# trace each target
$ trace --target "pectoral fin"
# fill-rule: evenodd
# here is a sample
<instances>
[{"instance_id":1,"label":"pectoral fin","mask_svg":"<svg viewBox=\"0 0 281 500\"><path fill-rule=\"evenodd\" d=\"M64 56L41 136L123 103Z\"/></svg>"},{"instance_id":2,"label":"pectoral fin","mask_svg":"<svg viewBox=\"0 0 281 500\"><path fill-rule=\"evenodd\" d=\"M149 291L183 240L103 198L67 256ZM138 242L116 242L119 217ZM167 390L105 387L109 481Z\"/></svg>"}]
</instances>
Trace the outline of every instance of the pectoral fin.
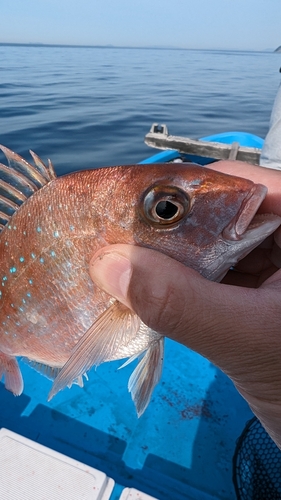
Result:
<instances>
[{"instance_id":1,"label":"pectoral fin","mask_svg":"<svg viewBox=\"0 0 281 500\"><path fill-rule=\"evenodd\" d=\"M71 356L59 373L55 380L52 388L49 394L48 401L58 392L71 384L93 366L97 366L103 362L113 359L118 348L122 345L127 345L137 334L140 324L139 317L132 311L116 301L103 313L99 317L88 330L76 345Z\"/></svg>"},{"instance_id":2,"label":"pectoral fin","mask_svg":"<svg viewBox=\"0 0 281 500\"><path fill-rule=\"evenodd\" d=\"M160 339L152 343L138 364L130 377L128 385L128 389L135 404L138 417L140 417L148 406L153 390L161 378L164 352L164 337L161 337Z\"/></svg>"},{"instance_id":3,"label":"pectoral fin","mask_svg":"<svg viewBox=\"0 0 281 500\"><path fill-rule=\"evenodd\" d=\"M5 384L5 388L11 392L16 396L20 395L23 390L23 381L20 369L17 362L16 358L10 356L0 352L0 381L4 374Z\"/></svg>"}]
</instances>

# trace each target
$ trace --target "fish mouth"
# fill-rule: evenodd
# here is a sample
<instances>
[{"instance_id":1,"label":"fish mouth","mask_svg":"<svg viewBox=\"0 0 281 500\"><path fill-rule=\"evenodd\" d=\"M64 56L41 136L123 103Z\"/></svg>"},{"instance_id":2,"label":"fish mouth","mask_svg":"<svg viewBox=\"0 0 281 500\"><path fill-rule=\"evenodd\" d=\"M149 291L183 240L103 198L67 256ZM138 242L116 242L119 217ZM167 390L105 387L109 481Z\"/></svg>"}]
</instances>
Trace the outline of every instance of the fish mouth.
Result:
<instances>
[{"instance_id":1,"label":"fish mouth","mask_svg":"<svg viewBox=\"0 0 281 500\"><path fill-rule=\"evenodd\" d=\"M263 241L268 236L274 232L281 223L281 218L274 214L257 214L257 211L264 199L267 193L267 188L260 184L255 184L243 202L238 212L235 217L227 227L223 231L222 235L225 239L230 241L253 240L258 240Z\"/></svg>"}]
</instances>

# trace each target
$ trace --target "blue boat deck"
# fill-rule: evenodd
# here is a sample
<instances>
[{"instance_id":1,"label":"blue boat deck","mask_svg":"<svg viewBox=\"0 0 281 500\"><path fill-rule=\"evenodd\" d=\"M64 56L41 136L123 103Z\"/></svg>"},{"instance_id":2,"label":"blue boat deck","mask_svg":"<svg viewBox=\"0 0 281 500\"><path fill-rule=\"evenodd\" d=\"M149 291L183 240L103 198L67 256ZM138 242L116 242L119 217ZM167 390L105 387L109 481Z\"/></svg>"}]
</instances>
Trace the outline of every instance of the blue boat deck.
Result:
<instances>
[{"instance_id":1,"label":"blue boat deck","mask_svg":"<svg viewBox=\"0 0 281 500\"><path fill-rule=\"evenodd\" d=\"M11 430L104 472L117 483L111 498L117 499L123 486L133 487L162 500L235 499L232 483L232 458L235 448L235 443L252 414L228 378L208 361L184 347L167 339L163 376L144 415L138 419L126 385L132 366L116 371L121 362L108 363L91 372L83 390L77 385L58 394L50 403L45 402L52 383L21 362L26 387L22 396L15 397L0 384L1 409L0 426Z\"/></svg>"}]
</instances>

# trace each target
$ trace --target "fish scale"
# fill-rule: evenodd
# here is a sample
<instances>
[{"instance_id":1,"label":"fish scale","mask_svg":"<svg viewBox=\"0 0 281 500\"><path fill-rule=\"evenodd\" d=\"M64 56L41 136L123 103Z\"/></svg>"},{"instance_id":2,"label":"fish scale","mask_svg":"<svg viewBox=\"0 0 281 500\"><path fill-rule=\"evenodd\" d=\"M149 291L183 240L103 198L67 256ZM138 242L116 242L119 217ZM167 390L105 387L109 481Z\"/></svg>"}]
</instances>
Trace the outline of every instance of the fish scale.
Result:
<instances>
[{"instance_id":1,"label":"fish scale","mask_svg":"<svg viewBox=\"0 0 281 500\"><path fill-rule=\"evenodd\" d=\"M128 384L138 415L142 414L149 402L153 390L161 377L164 340L160 333L147 327L136 314L98 288L89 277L89 263L92 255L101 248L114 243L136 244L160 251L194 269L209 279L218 280L234 265L279 226L280 218L274 215L255 216L256 211L266 194L266 188L247 180L225 175L191 164L140 165L112 167L77 172L57 179L50 161L47 167L33 152L34 166L6 148L1 147L7 158L9 166L2 169L6 177L0 182L3 216L0 221L3 227L0 237L0 378L4 376L6 388L19 395L23 389L23 382L16 357L22 356L36 369L45 375L55 379L49 397L75 382L83 385L83 377L91 368L105 361L128 358L127 364L134 359L140 358Z\"/></svg>"}]
</instances>

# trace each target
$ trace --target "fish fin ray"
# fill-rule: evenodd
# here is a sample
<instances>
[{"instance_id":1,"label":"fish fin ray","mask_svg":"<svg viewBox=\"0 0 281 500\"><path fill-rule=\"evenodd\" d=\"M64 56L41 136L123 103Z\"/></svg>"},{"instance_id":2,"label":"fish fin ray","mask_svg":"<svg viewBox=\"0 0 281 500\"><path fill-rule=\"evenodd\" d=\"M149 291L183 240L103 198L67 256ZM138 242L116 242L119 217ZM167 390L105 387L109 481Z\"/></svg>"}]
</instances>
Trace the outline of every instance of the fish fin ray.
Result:
<instances>
[{"instance_id":1,"label":"fish fin ray","mask_svg":"<svg viewBox=\"0 0 281 500\"><path fill-rule=\"evenodd\" d=\"M52 161L49 158L48 160L48 165L47 169L48 167L49 176L50 180L55 180L57 177Z\"/></svg>"},{"instance_id":2,"label":"fish fin ray","mask_svg":"<svg viewBox=\"0 0 281 500\"><path fill-rule=\"evenodd\" d=\"M7 199L17 204L17 205L21 205L24 201L25 202L28 197L23 193L23 189L21 189L21 190L10 183L5 181L4 179L0 179L0 194ZM0 175L2 174L1 163L0 165Z\"/></svg>"},{"instance_id":3,"label":"fish fin ray","mask_svg":"<svg viewBox=\"0 0 281 500\"><path fill-rule=\"evenodd\" d=\"M83 379L83 375L79 375L77 379L73 381L69 387L70 388L73 384L77 385L81 388L85 387L84 386Z\"/></svg>"},{"instance_id":4,"label":"fish fin ray","mask_svg":"<svg viewBox=\"0 0 281 500\"><path fill-rule=\"evenodd\" d=\"M35 166L26 161L26 160L16 153L5 147L0 144L0 148L6 157L8 162L9 167L15 172L19 172L21 174L25 177L27 181L31 182L39 189L45 185L52 180L50 177L48 167L43 168L42 165L44 165L36 154ZM42 167L44 171L44 175L42 175ZM45 177L47 174L47 180Z\"/></svg>"},{"instance_id":5,"label":"fish fin ray","mask_svg":"<svg viewBox=\"0 0 281 500\"><path fill-rule=\"evenodd\" d=\"M142 415L149 404L153 390L160 380L162 372L164 349L164 336L151 344L131 375L128 384L128 389L131 394L133 401L135 405L138 417Z\"/></svg>"},{"instance_id":6,"label":"fish fin ray","mask_svg":"<svg viewBox=\"0 0 281 500\"><path fill-rule=\"evenodd\" d=\"M5 227L5 226L10 219L11 216L8 215L1 210L0 211L0 220L1 226Z\"/></svg>"},{"instance_id":7,"label":"fish fin ray","mask_svg":"<svg viewBox=\"0 0 281 500\"><path fill-rule=\"evenodd\" d=\"M5 388L16 396L20 395L23 391L23 381L21 372L17 361L15 357L10 356L0 352L0 381L4 375L5 384Z\"/></svg>"},{"instance_id":8,"label":"fish fin ray","mask_svg":"<svg viewBox=\"0 0 281 500\"><path fill-rule=\"evenodd\" d=\"M7 191L7 185L13 187L17 191L16 196L21 198L22 193L25 198L30 197L35 192L39 189L34 182L28 178L23 174L12 167L0 163L0 173L1 183L3 182L4 186Z\"/></svg>"},{"instance_id":9,"label":"fish fin ray","mask_svg":"<svg viewBox=\"0 0 281 500\"><path fill-rule=\"evenodd\" d=\"M0 195L0 208L1 212L5 213L9 218L10 219L15 212L16 211L17 211L19 207L13 202L4 197L5 196Z\"/></svg>"},{"instance_id":10,"label":"fish fin ray","mask_svg":"<svg viewBox=\"0 0 281 500\"><path fill-rule=\"evenodd\" d=\"M1 232L10 220L13 214L17 211L19 207L17 206L16 208L14 207L12 202L6 199L0 195L0 218Z\"/></svg>"},{"instance_id":11,"label":"fish fin ray","mask_svg":"<svg viewBox=\"0 0 281 500\"><path fill-rule=\"evenodd\" d=\"M33 369L50 380L55 380L61 370L61 367L54 367L23 357L21 360L28 365ZM83 387L83 375L84 375L87 381L88 379L87 374L83 374L78 377L77 379L72 381L68 386L69 388L74 384L79 385L77 386Z\"/></svg>"},{"instance_id":12,"label":"fish fin ray","mask_svg":"<svg viewBox=\"0 0 281 500\"><path fill-rule=\"evenodd\" d=\"M120 370L124 368L131 363L136 359L141 357L146 351L146 349L145 349L133 355L129 358L119 367L118 366L118 370Z\"/></svg>"},{"instance_id":13,"label":"fish fin ray","mask_svg":"<svg viewBox=\"0 0 281 500\"><path fill-rule=\"evenodd\" d=\"M0 212L8 214L8 220L0 219L0 232L14 214L26 200L45 185L53 180L57 178L52 163L48 159L48 166L45 165L38 155L31 151L30 152L36 166L29 163L20 156L2 145L0 145L0 148L6 157L8 162L8 166L0 163Z\"/></svg>"},{"instance_id":14,"label":"fish fin ray","mask_svg":"<svg viewBox=\"0 0 281 500\"><path fill-rule=\"evenodd\" d=\"M51 380L54 380L57 376L61 369L61 368L57 367L53 367L24 357L23 359L22 357L22 361L27 364L32 368L39 373L43 375L47 378Z\"/></svg>"},{"instance_id":15,"label":"fish fin ray","mask_svg":"<svg viewBox=\"0 0 281 500\"><path fill-rule=\"evenodd\" d=\"M73 351L70 357L56 378L49 394L48 401L58 392L78 378L86 372L93 366L97 366L103 362L112 359L118 348L123 345L127 345L137 334L140 324L139 317L132 311L117 301L115 301L107 310L103 312L78 342Z\"/></svg>"},{"instance_id":16,"label":"fish fin ray","mask_svg":"<svg viewBox=\"0 0 281 500\"><path fill-rule=\"evenodd\" d=\"M31 150L29 151L38 170L45 179L47 183L54 179L58 178L57 177L52 164L50 160L48 160L48 166L46 166L39 156Z\"/></svg>"}]
</instances>

